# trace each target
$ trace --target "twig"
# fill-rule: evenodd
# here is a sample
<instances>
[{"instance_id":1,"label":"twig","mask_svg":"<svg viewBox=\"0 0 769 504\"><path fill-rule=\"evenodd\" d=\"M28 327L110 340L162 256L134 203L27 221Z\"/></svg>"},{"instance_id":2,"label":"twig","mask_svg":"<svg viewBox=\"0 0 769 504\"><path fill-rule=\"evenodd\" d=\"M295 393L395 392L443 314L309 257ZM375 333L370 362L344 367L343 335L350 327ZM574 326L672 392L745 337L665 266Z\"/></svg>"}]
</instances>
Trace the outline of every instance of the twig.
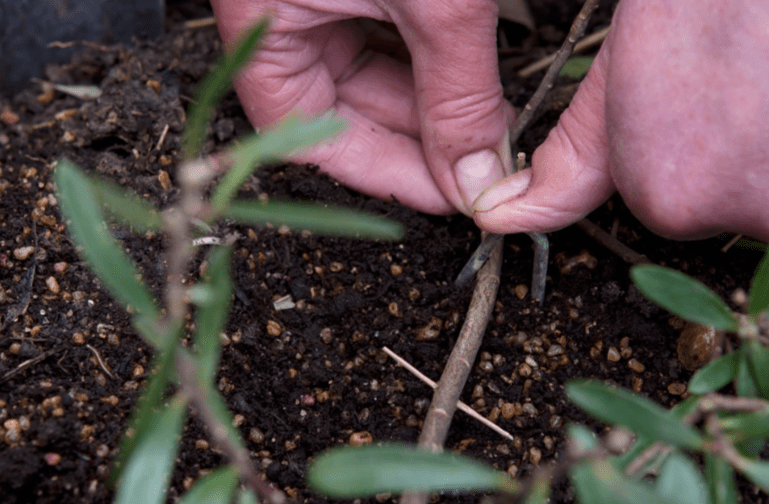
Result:
<instances>
[{"instance_id":1,"label":"twig","mask_svg":"<svg viewBox=\"0 0 769 504\"><path fill-rule=\"evenodd\" d=\"M0 378L0 384L5 382L21 372L26 369L32 366L41 362L50 356L60 351L60 349L54 349L45 352L35 357L25 361L18 365L17 367L6 373Z\"/></svg>"},{"instance_id":2,"label":"twig","mask_svg":"<svg viewBox=\"0 0 769 504\"><path fill-rule=\"evenodd\" d=\"M606 27L583 38L574 46L573 53L579 53L603 42L609 31L610 27ZM518 71L518 77L525 78L548 67L555 60L557 53L553 53L529 65Z\"/></svg>"},{"instance_id":3,"label":"twig","mask_svg":"<svg viewBox=\"0 0 769 504\"><path fill-rule=\"evenodd\" d=\"M183 391L186 395L190 404L196 409L197 413L208 427L213 441L226 455L239 472L241 481L253 490L260 497L261 501L271 504L286 504L288 500L283 492L274 488L266 481L262 479L253 467L247 451L243 450L230 441L226 427L218 419L205 392L197 382L197 364L185 356L180 356L177 360L177 367L182 383Z\"/></svg>"},{"instance_id":4,"label":"twig","mask_svg":"<svg viewBox=\"0 0 769 504\"><path fill-rule=\"evenodd\" d=\"M93 353L99 365L104 372L112 379L114 379L114 377L104 362L100 354L94 347L89 344L84 345Z\"/></svg>"},{"instance_id":5,"label":"twig","mask_svg":"<svg viewBox=\"0 0 769 504\"><path fill-rule=\"evenodd\" d=\"M733 238L728 241L721 249L721 252L725 253L744 236L741 234L735 234Z\"/></svg>"},{"instance_id":6,"label":"twig","mask_svg":"<svg viewBox=\"0 0 769 504\"><path fill-rule=\"evenodd\" d=\"M465 321L437 386L427 413L419 439L418 446L426 451L437 452L442 450L454 412L478 351L493 308L500 280L502 257L502 245L500 241L479 273L476 284ZM400 504L425 504L427 500L427 493L407 492L401 497Z\"/></svg>"},{"instance_id":7,"label":"twig","mask_svg":"<svg viewBox=\"0 0 769 504\"><path fill-rule=\"evenodd\" d=\"M185 29L197 29L216 25L216 20L214 16L185 21L183 25Z\"/></svg>"},{"instance_id":8,"label":"twig","mask_svg":"<svg viewBox=\"0 0 769 504\"><path fill-rule=\"evenodd\" d=\"M647 264L652 262L644 255L636 252L587 219L582 219L576 223L576 225L607 248L616 254L625 261L631 264Z\"/></svg>"},{"instance_id":9,"label":"twig","mask_svg":"<svg viewBox=\"0 0 769 504\"><path fill-rule=\"evenodd\" d=\"M510 441L514 441L514 436L486 418L482 416L465 403L458 401L457 408L470 416L474 419L485 425ZM404 359L385 346L382 348L385 353L396 361L400 365L405 368L423 382L435 390L437 384L418 370Z\"/></svg>"}]
</instances>

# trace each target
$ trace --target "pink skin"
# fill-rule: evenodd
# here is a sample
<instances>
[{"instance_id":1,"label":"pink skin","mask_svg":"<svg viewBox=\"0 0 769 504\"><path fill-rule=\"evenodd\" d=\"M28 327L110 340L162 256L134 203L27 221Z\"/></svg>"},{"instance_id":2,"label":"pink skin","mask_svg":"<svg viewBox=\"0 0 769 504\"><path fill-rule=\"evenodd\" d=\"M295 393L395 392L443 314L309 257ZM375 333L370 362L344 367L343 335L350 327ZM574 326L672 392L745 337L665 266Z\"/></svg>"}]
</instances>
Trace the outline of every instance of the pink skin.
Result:
<instances>
[{"instance_id":1,"label":"pink skin","mask_svg":"<svg viewBox=\"0 0 769 504\"><path fill-rule=\"evenodd\" d=\"M273 16L273 30L253 64L241 77L236 88L252 123L258 127L269 126L292 110L313 116L331 109L342 113L350 123L345 135L296 159L315 163L346 185L384 199L392 195L405 204L429 213L448 213L455 208L474 216L480 227L496 232L549 231L562 228L581 218L618 190L634 213L656 233L688 240L733 230L769 242L769 57L769 4L764 0L621 0L611 32L568 110L532 158L532 168L502 180L511 163L503 139L514 115L502 100L495 54L496 2L429 0L296 0L290 1L212 0L224 41L229 41L266 12ZM380 54L366 57L366 35L355 18L364 17L395 23L412 57L412 68Z\"/></svg>"}]
</instances>

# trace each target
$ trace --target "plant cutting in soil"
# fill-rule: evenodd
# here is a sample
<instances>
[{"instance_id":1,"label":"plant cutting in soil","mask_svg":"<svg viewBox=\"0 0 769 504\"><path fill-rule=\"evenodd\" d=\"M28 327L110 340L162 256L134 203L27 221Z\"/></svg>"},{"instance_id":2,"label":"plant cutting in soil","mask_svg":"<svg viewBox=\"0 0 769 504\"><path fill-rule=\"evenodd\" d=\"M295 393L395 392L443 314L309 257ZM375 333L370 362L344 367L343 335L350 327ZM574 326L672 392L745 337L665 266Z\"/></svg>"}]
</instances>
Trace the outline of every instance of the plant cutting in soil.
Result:
<instances>
[{"instance_id":1,"label":"plant cutting in soil","mask_svg":"<svg viewBox=\"0 0 769 504\"><path fill-rule=\"evenodd\" d=\"M151 350L131 327L129 316L107 294L76 253L62 224L51 180L52 162L64 156L115 180L160 207L168 207L179 192L173 168L181 159L181 132L190 95L222 48L212 28L189 30L181 26L182 7L172 11L177 27L163 39L126 48L86 47L69 66L51 68L47 80L65 84L99 83L102 96L93 102L33 87L3 103L3 127L0 137L0 230L0 301L5 306L0 351L0 411L4 434L0 452L0 496L8 502L110 502L113 494L104 483L134 402L149 371ZM250 178L241 194L327 202L379 213L406 225L405 240L395 243L363 242L221 223L207 234L218 239L238 231L232 268L236 280L230 320L222 338L222 362L215 382L227 401L254 461L275 485L298 501L321 502L303 483L308 459L335 445L376 440L416 441L432 392L389 359L381 349L387 345L433 379L440 377L466 311L468 297L451 285L481 238L465 217L437 218L360 196L302 166L276 164ZM547 293L541 308L528 294L532 264L531 239L519 236L506 237L498 299L462 399L513 434L513 442L463 417L455 418L445 445L520 476L561 455L566 421L599 426L566 400L562 384L575 377L604 379L644 394L666 407L680 401L697 355L678 355L677 338L688 330L666 312L645 300L630 282L627 263L574 227L550 235L552 253ZM746 289L762 251L735 246L722 253L723 242L712 240L690 243L669 242L651 234L636 222L616 197L588 218L657 264L667 264L695 276L728 300L736 288ZM172 481L171 499L225 460L195 417L187 424ZM117 229L117 235L156 293L162 284L164 238L154 233L136 234ZM213 152L251 130L232 93L217 110L206 152ZM558 92L520 144L528 153L539 143L565 105ZM559 44L576 11L569 10L564 16L542 17L540 42ZM553 500L570 501L572 493L563 480L555 485ZM607 23L611 12L605 5L592 23ZM744 498L758 499L748 483L741 482ZM523 105L525 92L513 102Z\"/></svg>"}]
</instances>

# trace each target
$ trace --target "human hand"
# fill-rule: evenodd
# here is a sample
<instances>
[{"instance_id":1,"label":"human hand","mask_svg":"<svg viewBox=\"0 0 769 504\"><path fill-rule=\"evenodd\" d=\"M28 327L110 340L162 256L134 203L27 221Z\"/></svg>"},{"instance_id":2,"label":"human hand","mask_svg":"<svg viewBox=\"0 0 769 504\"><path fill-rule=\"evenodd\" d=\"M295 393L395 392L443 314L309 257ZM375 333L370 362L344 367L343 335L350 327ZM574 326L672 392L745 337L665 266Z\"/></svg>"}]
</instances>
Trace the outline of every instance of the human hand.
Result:
<instances>
[{"instance_id":1,"label":"human hand","mask_svg":"<svg viewBox=\"0 0 769 504\"><path fill-rule=\"evenodd\" d=\"M250 121L258 128L271 125L292 111L311 117L332 110L341 113L349 123L345 134L298 157L294 161L315 163L341 183L384 200L393 196L400 202L427 213L449 213L457 209L471 215L471 205L477 195L512 169L507 129L514 120L514 110L504 101L499 77L496 49L497 6L495 0L465 0L457 3L440 0L393 0L385 3L372 0L342 0L331 3L321 0L211 0L222 37L227 44L264 15L269 15L273 23L252 64L239 76L235 87ZM394 23L409 51L412 65L368 49L367 33L358 17Z\"/></svg>"},{"instance_id":2,"label":"human hand","mask_svg":"<svg viewBox=\"0 0 769 504\"><path fill-rule=\"evenodd\" d=\"M544 143L537 148L532 158L532 167L491 186L474 204L476 222L487 230L499 232L552 231L577 221L603 202L617 188L633 213L647 226L660 235L682 239L696 239L729 230L769 241L769 66L769 3L757 0L622 0L617 7L610 33L574 99Z\"/></svg>"}]
</instances>

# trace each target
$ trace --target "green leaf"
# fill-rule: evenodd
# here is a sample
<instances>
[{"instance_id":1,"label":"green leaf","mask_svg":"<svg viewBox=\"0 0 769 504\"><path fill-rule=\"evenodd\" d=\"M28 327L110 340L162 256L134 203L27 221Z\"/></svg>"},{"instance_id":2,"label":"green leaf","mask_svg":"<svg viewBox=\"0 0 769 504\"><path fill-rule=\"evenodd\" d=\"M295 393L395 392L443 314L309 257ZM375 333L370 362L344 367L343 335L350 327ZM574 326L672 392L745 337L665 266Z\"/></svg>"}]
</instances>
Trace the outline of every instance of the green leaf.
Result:
<instances>
[{"instance_id":1,"label":"green leaf","mask_svg":"<svg viewBox=\"0 0 769 504\"><path fill-rule=\"evenodd\" d=\"M559 75L576 79L581 79L587 74L593 62L594 58L593 56L573 56L568 59L560 70Z\"/></svg>"},{"instance_id":2,"label":"green leaf","mask_svg":"<svg viewBox=\"0 0 769 504\"><path fill-rule=\"evenodd\" d=\"M236 468L232 465L218 468L196 481L190 490L183 495L180 504L229 504L236 489L239 481L239 474Z\"/></svg>"},{"instance_id":3,"label":"green leaf","mask_svg":"<svg viewBox=\"0 0 769 504\"><path fill-rule=\"evenodd\" d=\"M740 472L756 485L766 492L769 492L769 462L746 458L742 458L738 468Z\"/></svg>"},{"instance_id":4,"label":"green leaf","mask_svg":"<svg viewBox=\"0 0 769 504\"><path fill-rule=\"evenodd\" d=\"M529 493L524 500L524 504L546 504L549 502L550 492L550 481L549 476L545 475L544 477L537 478L533 483Z\"/></svg>"},{"instance_id":5,"label":"green leaf","mask_svg":"<svg viewBox=\"0 0 769 504\"><path fill-rule=\"evenodd\" d=\"M739 496L737 491L735 477L733 469L726 461L711 454L705 453L705 458L706 478L711 504L737 504Z\"/></svg>"},{"instance_id":6,"label":"green leaf","mask_svg":"<svg viewBox=\"0 0 769 504\"><path fill-rule=\"evenodd\" d=\"M769 407L766 410L753 413L744 413L721 417L718 420L719 427L736 443L751 438L762 438L769 437Z\"/></svg>"},{"instance_id":7,"label":"green leaf","mask_svg":"<svg viewBox=\"0 0 769 504\"><path fill-rule=\"evenodd\" d=\"M211 296L210 302L199 307L196 316L196 327L195 340L200 352L200 358L198 372L201 379L212 384L218 366L220 351L220 344L219 335L223 331L230 309L232 286L230 274L230 263L232 252L232 246L214 248L209 258L209 266L207 272L207 279L204 284L209 289Z\"/></svg>"},{"instance_id":8,"label":"green leaf","mask_svg":"<svg viewBox=\"0 0 769 504\"><path fill-rule=\"evenodd\" d=\"M211 199L212 208L220 212L225 209L240 187L259 164L274 160L320 141L338 133L344 128L344 123L341 118L330 115L311 120L303 120L299 116L293 115L288 117L272 129L261 134L254 134L248 137L230 151L229 157L235 160L233 165L225 174L214 190Z\"/></svg>"},{"instance_id":9,"label":"green leaf","mask_svg":"<svg viewBox=\"0 0 769 504\"><path fill-rule=\"evenodd\" d=\"M136 448L127 463L122 475L122 479L116 493L115 504L159 504L165 502L167 490L178 450L186 409L184 401L178 397L159 413L154 415L154 420L148 432L138 440Z\"/></svg>"},{"instance_id":10,"label":"green leaf","mask_svg":"<svg viewBox=\"0 0 769 504\"><path fill-rule=\"evenodd\" d=\"M162 405L165 400L167 390L173 371L173 365L176 349L180 342L180 326L172 330L163 340L167 345L160 348L154 357L150 368L152 373L144 391L132 412L128 423L133 433L130 437L125 432L121 439L119 451L112 471L108 479L108 485L113 486L121 474L126 462L132 455L139 440L143 438L150 428L155 418L155 413Z\"/></svg>"},{"instance_id":11,"label":"green leaf","mask_svg":"<svg viewBox=\"0 0 769 504\"><path fill-rule=\"evenodd\" d=\"M598 449L599 445L598 441L594 432L582 425L578 424L569 424L567 427L567 436L570 442L574 442L578 450L587 452Z\"/></svg>"},{"instance_id":12,"label":"green leaf","mask_svg":"<svg viewBox=\"0 0 769 504\"><path fill-rule=\"evenodd\" d=\"M689 392L700 395L719 390L737 377L740 360L743 358L741 349L734 352L724 355L716 360L709 363L695 373L690 380L688 386Z\"/></svg>"},{"instance_id":13,"label":"green leaf","mask_svg":"<svg viewBox=\"0 0 769 504\"><path fill-rule=\"evenodd\" d=\"M769 399L769 373L766 372L769 367L769 348L768 348L756 340L750 340L747 344L747 357L748 369L760 396L765 399Z\"/></svg>"},{"instance_id":14,"label":"green leaf","mask_svg":"<svg viewBox=\"0 0 769 504\"><path fill-rule=\"evenodd\" d=\"M764 256L756 271L752 281L749 296L750 297L748 314L752 315L757 315L761 312L769 309L769 250Z\"/></svg>"},{"instance_id":15,"label":"green leaf","mask_svg":"<svg viewBox=\"0 0 769 504\"><path fill-rule=\"evenodd\" d=\"M585 462L574 465L570 472L571 480L581 504L633 504L645 503L653 504L679 504L676 500L668 498L655 491L654 487L644 483L630 479L621 474L606 460L600 460L593 462Z\"/></svg>"},{"instance_id":16,"label":"green leaf","mask_svg":"<svg viewBox=\"0 0 769 504\"><path fill-rule=\"evenodd\" d=\"M748 352L745 350L741 350L742 357L739 361L736 386L737 390L737 395L740 397L755 397L759 394L751 375L748 362Z\"/></svg>"},{"instance_id":17,"label":"green leaf","mask_svg":"<svg viewBox=\"0 0 769 504\"><path fill-rule=\"evenodd\" d=\"M395 444L385 444L381 446L343 447L333 448L322 453L309 466L307 474L308 485L315 491L329 498L363 498L386 492L401 493L409 490L436 491L452 490L457 491L513 491L517 484L505 474L472 459L448 453L430 453L411 446Z\"/></svg>"},{"instance_id":18,"label":"green leaf","mask_svg":"<svg viewBox=\"0 0 769 504\"><path fill-rule=\"evenodd\" d=\"M138 315L144 316L152 320L159 320L160 316L149 291L138 279L139 274L133 263L118 243L107 230L97 202L96 194L86 175L75 164L63 158L58 164L55 175L61 208L65 218L72 221L68 227L75 241L82 249L83 253L97 276L109 289L113 296L124 305L130 305Z\"/></svg>"},{"instance_id":19,"label":"green leaf","mask_svg":"<svg viewBox=\"0 0 769 504\"><path fill-rule=\"evenodd\" d=\"M245 489L240 491L238 497L237 504L259 504L255 494L249 487Z\"/></svg>"},{"instance_id":20,"label":"green leaf","mask_svg":"<svg viewBox=\"0 0 769 504\"><path fill-rule=\"evenodd\" d=\"M401 239L405 231L401 224L382 217L355 210L337 207L332 207L310 202L280 202L236 201L222 213L224 217L249 225L264 225L268 223L277 226L286 225L296 230L305 229L318 234L342 236L354 238L393 240Z\"/></svg>"},{"instance_id":21,"label":"green leaf","mask_svg":"<svg viewBox=\"0 0 769 504\"><path fill-rule=\"evenodd\" d=\"M143 232L150 230L159 230L162 226L162 220L157 210L147 202L136 195L129 192L124 188L108 180L99 177L89 176L88 179L97 198L101 202L109 220L132 227L138 231Z\"/></svg>"},{"instance_id":22,"label":"green leaf","mask_svg":"<svg viewBox=\"0 0 769 504\"><path fill-rule=\"evenodd\" d=\"M637 288L648 298L669 311L687 320L705 325L712 326L720 330L735 331L737 327L737 321L729 308L715 293L700 282L680 272L660 266L647 264L634 266L631 270L631 277Z\"/></svg>"},{"instance_id":23,"label":"green leaf","mask_svg":"<svg viewBox=\"0 0 769 504\"><path fill-rule=\"evenodd\" d=\"M679 452L675 452L670 455L662 465L656 484L657 492L662 496L670 500L679 502L681 504L708 504L709 501L706 482L698 467L691 459Z\"/></svg>"},{"instance_id":24,"label":"green leaf","mask_svg":"<svg viewBox=\"0 0 769 504\"><path fill-rule=\"evenodd\" d=\"M190 110L184 134L183 146L184 156L188 160L198 156L205 136L207 126L211 120L215 108L230 87L235 76L248 61L268 26L267 20L262 20L244 34L234 49L229 54L225 54L220 58L215 67L207 76L200 86L193 100L193 105Z\"/></svg>"},{"instance_id":25,"label":"green leaf","mask_svg":"<svg viewBox=\"0 0 769 504\"><path fill-rule=\"evenodd\" d=\"M612 387L600 382L578 380L569 382L566 387L567 394L571 401L591 415L608 423L622 425L641 435L677 446L695 449L703 448L704 440L698 431L648 399L625 390Z\"/></svg>"}]
</instances>

